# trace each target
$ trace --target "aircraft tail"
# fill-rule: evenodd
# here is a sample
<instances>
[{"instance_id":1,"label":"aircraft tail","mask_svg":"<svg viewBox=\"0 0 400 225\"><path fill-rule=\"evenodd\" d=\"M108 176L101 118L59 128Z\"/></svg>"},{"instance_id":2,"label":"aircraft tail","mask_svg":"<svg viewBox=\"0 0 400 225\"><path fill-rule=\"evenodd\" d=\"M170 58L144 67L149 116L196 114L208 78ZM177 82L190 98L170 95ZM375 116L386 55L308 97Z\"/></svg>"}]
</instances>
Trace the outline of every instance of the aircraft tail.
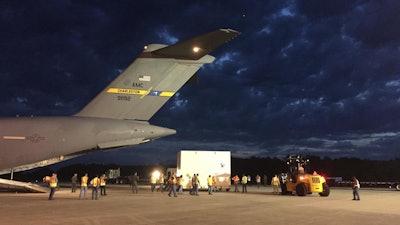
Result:
<instances>
[{"instance_id":1,"label":"aircraft tail","mask_svg":"<svg viewBox=\"0 0 400 225\"><path fill-rule=\"evenodd\" d=\"M190 79L203 64L213 62L214 57L207 54L214 49L237 36L239 32L229 29L220 29L215 31L181 42L169 46L157 44L152 44L148 46L136 60L75 116L90 117L125 119L147 121Z\"/></svg>"}]
</instances>

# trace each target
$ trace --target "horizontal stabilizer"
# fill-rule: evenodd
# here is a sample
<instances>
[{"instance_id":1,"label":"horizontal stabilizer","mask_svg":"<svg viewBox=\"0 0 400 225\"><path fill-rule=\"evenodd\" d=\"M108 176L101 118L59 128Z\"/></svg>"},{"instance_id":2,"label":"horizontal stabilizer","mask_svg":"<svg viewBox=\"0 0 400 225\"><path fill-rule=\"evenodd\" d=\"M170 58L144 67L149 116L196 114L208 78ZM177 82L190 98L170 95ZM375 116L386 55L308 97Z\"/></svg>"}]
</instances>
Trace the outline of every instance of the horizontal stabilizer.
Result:
<instances>
[{"instance_id":1,"label":"horizontal stabilizer","mask_svg":"<svg viewBox=\"0 0 400 225\"><path fill-rule=\"evenodd\" d=\"M151 53L163 57L193 60L197 60L204 56L208 54L216 48L232 39L241 33L231 29L221 29L214 31L185 41L156 50Z\"/></svg>"}]
</instances>

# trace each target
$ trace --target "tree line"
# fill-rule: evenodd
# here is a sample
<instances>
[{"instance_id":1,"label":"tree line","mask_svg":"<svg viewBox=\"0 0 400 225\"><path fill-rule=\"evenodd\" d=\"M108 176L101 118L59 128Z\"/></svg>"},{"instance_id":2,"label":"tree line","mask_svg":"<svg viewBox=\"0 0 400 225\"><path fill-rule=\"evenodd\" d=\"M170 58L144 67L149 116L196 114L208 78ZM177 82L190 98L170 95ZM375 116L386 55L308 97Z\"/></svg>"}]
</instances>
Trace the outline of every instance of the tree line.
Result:
<instances>
[{"instance_id":1,"label":"tree line","mask_svg":"<svg viewBox=\"0 0 400 225\"><path fill-rule=\"evenodd\" d=\"M321 158L317 156L306 156L310 161L310 171L317 171L318 173L327 177L342 177L343 180L351 180L352 175L356 177L363 181L384 182L395 182L400 181L400 159L396 159L383 161L353 158L334 158L325 157ZM175 165L128 165L106 164L75 164L60 168L55 171L50 167L39 168L27 171L14 173L14 180L30 182L39 181L45 176L49 175L53 172L57 172L60 181L70 181L70 179L75 172L80 176L85 173L93 176L97 174L100 175L110 169L116 169L120 168L121 176L129 176L136 172L143 178L149 178L151 173L156 169L160 171L166 171L167 168L177 166ZM237 158L231 157L231 172L232 176L237 175L242 176L243 174L250 175L254 179L256 175L265 176L270 180L273 175L285 172L287 169L285 160L276 158L264 157ZM10 175L6 174L0 176L6 179L10 179Z\"/></svg>"},{"instance_id":2,"label":"tree line","mask_svg":"<svg viewBox=\"0 0 400 225\"><path fill-rule=\"evenodd\" d=\"M310 172L316 171L317 173L325 176L326 177L342 177L342 179L350 181L353 176L354 176L363 181L386 182L400 181L400 159L396 159L383 161L354 158L337 158L333 159L328 157L307 156L303 158L306 158L310 160ZM275 174L286 172L287 168L285 160L276 158L268 158L251 157L246 159L232 158L232 174L249 174L252 176L264 174L270 178Z\"/></svg>"}]
</instances>

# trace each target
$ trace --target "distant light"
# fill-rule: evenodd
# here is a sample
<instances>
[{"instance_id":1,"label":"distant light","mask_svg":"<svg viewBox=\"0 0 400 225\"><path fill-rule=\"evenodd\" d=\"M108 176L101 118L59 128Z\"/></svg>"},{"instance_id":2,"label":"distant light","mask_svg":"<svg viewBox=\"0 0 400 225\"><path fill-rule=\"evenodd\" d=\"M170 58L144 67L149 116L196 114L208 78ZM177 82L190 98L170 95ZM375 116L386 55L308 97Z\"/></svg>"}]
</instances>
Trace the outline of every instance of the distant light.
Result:
<instances>
[{"instance_id":1,"label":"distant light","mask_svg":"<svg viewBox=\"0 0 400 225\"><path fill-rule=\"evenodd\" d=\"M160 177L160 172L156 170L152 173L152 175L153 177L158 178Z\"/></svg>"},{"instance_id":2,"label":"distant light","mask_svg":"<svg viewBox=\"0 0 400 225\"><path fill-rule=\"evenodd\" d=\"M149 46L144 46L145 51L148 47Z\"/></svg>"},{"instance_id":3,"label":"distant light","mask_svg":"<svg viewBox=\"0 0 400 225\"><path fill-rule=\"evenodd\" d=\"M193 52L197 53L198 52L200 51L200 48L198 47L193 47Z\"/></svg>"}]
</instances>

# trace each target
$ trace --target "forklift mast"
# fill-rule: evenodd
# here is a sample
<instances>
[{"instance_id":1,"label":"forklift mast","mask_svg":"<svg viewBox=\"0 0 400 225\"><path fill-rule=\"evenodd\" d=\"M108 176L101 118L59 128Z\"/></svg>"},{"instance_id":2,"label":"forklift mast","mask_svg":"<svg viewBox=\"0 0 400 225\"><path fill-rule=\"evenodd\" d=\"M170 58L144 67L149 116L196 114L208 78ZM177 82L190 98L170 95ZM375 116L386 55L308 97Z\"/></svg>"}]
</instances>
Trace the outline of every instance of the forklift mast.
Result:
<instances>
[{"instance_id":1,"label":"forklift mast","mask_svg":"<svg viewBox=\"0 0 400 225\"><path fill-rule=\"evenodd\" d=\"M309 173L310 167L310 163L309 159L304 159L302 156L298 155L289 155L286 160L286 163L288 167L288 175L290 176L297 175L300 167L302 167L304 169L304 173Z\"/></svg>"}]
</instances>

